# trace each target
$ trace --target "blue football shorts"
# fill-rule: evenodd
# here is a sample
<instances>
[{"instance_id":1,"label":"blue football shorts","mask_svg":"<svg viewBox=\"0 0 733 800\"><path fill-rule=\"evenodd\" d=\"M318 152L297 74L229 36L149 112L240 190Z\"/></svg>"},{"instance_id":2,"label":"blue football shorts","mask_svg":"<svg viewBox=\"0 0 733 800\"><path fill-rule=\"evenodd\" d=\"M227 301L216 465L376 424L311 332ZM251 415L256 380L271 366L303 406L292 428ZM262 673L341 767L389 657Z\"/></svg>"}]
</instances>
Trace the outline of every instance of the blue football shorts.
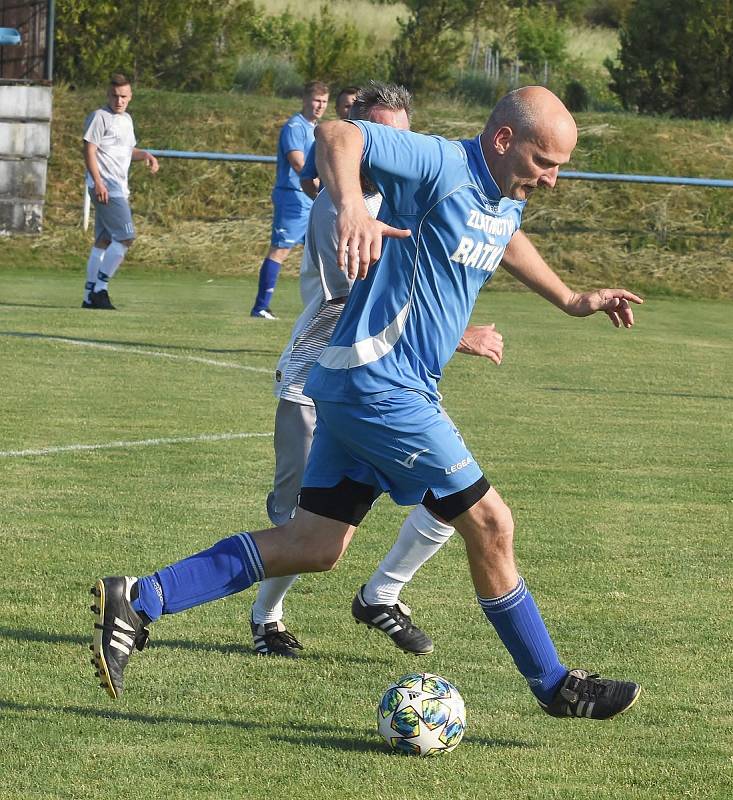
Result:
<instances>
[{"instance_id":1,"label":"blue football shorts","mask_svg":"<svg viewBox=\"0 0 733 800\"><path fill-rule=\"evenodd\" d=\"M281 248L291 248L298 244L304 244L312 201L305 193L295 191L274 189L272 193L272 200L274 208L271 238L271 246Z\"/></svg>"},{"instance_id":2,"label":"blue football shorts","mask_svg":"<svg viewBox=\"0 0 733 800\"><path fill-rule=\"evenodd\" d=\"M344 478L371 485L380 493L386 491L399 506L419 504L429 489L437 499L463 491L481 479L483 474L453 423L440 406L418 391L398 390L369 404L341 403L316 400L317 420L313 442L303 479L303 488L332 488Z\"/></svg>"},{"instance_id":3,"label":"blue football shorts","mask_svg":"<svg viewBox=\"0 0 733 800\"><path fill-rule=\"evenodd\" d=\"M106 204L97 201L93 189L89 189L91 199L94 207L95 219L95 241L104 238L119 242L136 239L136 233L132 219L131 210L128 200L123 197L110 197Z\"/></svg>"}]
</instances>

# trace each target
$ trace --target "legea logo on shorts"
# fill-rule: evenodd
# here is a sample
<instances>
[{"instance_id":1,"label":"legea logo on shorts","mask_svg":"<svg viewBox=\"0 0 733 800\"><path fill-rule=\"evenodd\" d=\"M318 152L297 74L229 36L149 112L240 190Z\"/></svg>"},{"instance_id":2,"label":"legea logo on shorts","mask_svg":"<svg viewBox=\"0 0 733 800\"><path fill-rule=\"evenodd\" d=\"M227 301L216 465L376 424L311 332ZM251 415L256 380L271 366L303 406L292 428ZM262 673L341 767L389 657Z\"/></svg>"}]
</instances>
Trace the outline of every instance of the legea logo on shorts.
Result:
<instances>
[{"instance_id":1,"label":"legea logo on shorts","mask_svg":"<svg viewBox=\"0 0 733 800\"><path fill-rule=\"evenodd\" d=\"M445 468L445 474L448 475L455 473L459 471L473 462L473 458L467 457L461 461L449 467Z\"/></svg>"}]
</instances>

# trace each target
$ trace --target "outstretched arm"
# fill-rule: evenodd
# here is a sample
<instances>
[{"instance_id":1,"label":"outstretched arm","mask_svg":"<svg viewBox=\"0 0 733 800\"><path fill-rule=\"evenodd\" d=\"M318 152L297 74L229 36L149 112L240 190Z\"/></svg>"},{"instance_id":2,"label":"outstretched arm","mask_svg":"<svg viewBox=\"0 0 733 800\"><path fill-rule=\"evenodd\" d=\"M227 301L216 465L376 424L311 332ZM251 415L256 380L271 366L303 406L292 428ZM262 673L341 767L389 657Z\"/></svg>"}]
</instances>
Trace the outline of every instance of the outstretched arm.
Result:
<instances>
[{"instance_id":1,"label":"outstretched arm","mask_svg":"<svg viewBox=\"0 0 733 800\"><path fill-rule=\"evenodd\" d=\"M502 265L507 271L531 289L571 316L588 316L598 311L604 311L616 327L622 326L629 328L633 325L634 319L631 303L643 304L642 298L624 289L613 289L609 288L580 293L571 290L549 266L523 232L517 231L513 236L505 252Z\"/></svg>"},{"instance_id":2,"label":"outstretched arm","mask_svg":"<svg viewBox=\"0 0 733 800\"><path fill-rule=\"evenodd\" d=\"M493 323L489 325L468 325L455 352L485 357L498 365L502 363L503 349L503 338Z\"/></svg>"},{"instance_id":3,"label":"outstretched arm","mask_svg":"<svg viewBox=\"0 0 733 800\"><path fill-rule=\"evenodd\" d=\"M159 164L155 156L145 150L133 148L132 155L132 161L143 161L150 170L153 175L159 170Z\"/></svg>"},{"instance_id":4,"label":"outstretched arm","mask_svg":"<svg viewBox=\"0 0 733 800\"><path fill-rule=\"evenodd\" d=\"M360 167L363 144L362 134L358 127L347 122L335 121L321 124L316 128L316 154L318 174L328 190L337 212L336 229L338 239L337 263L340 268L346 270L349 278L365 278L369 268L381 255L383 236L407 238L411 231L396 229L372 218L364 203L360 180Z\"/></svg>"}]
</instances>

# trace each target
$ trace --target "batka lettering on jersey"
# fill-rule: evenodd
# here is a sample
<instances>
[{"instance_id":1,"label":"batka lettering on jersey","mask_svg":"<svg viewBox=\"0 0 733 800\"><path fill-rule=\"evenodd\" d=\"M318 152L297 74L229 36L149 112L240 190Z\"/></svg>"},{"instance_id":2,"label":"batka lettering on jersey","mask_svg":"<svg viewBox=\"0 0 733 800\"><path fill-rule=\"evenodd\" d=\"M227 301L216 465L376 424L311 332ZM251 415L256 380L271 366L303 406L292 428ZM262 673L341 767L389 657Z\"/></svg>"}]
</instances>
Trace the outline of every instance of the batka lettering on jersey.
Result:
<instances>
[{"instance_id":1,"label":"batka lettering on jersey","mask_svg":"<svg viewBox=\"0 0 733 800\"><path fill-rule=\"evenodd\" d=\"M498 267L502 259L506 246L517 228L516 220L510 218L484 213L476 209L469 209L466 221L466 227L472 230L462 235L457 247L450 257L456 263L492 274Z\"/></svg>"}]
</instances>

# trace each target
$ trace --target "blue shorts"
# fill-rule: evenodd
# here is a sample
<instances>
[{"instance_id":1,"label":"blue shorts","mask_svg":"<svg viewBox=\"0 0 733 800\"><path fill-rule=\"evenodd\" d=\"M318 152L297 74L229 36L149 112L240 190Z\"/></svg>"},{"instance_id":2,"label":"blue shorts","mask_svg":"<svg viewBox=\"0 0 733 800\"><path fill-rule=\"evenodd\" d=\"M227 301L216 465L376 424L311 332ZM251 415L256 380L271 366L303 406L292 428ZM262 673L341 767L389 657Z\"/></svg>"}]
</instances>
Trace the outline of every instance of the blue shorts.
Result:
<instances>
[{"instance_id":1,"label":"blue shorts","mask_svg":"<svg viewBox=\"0 0 733 800\"><path fill-rule=\"evenodd\" d=\"M379 492L387 492L398 505L419 504L429 489L438 499L463 491L484 476L455 426L441 407L419 392L412 390L398 390L372 403L361 405L316 400L317 422L312 446L303 479L303 487L324 488L333 487L345 477L373 486Z\"/></svg>"},{"instance_id":2,"label":"blue shorts","mask_svg":"<svg viewBox=\"0 0 733 800\"><path fill-rule=\"evenodd\" d=\"M274 209L271 238L271 246L281 248L291 248L298 244L304 243L312 201L304 192L274 189L272 193L272 200Z\"/></svg>"},{"instance_id":3,"label":"blue shorts","mask_svg":"<svg viewBox=\"0 0 733 800\"><path fill-rule=\"evenodd\" d=\"M107 204L97 201L92 188L88 189L94 207L95 219L95 240L104 239L121 242L136 239L136 234L128 200L123 197L110 197Z\"/></svg>"}]
</instances>

